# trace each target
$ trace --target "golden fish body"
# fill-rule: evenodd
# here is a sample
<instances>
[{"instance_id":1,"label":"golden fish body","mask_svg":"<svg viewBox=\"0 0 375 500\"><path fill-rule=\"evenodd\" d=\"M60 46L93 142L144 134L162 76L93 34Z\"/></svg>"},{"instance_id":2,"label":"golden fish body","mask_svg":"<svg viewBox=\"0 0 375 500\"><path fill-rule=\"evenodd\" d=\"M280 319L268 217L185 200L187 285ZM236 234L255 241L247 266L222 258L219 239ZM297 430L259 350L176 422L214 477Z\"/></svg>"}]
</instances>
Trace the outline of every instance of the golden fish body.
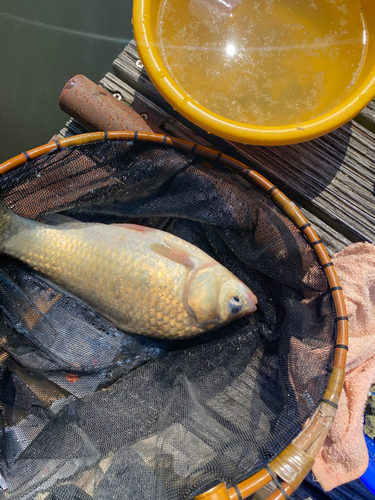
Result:
<instances>
[{"instance_id":1,"label":"golden fish body","mask_svg":"<svg viewBox=\"0 0 375 500\"><path fill-rule=\"evenodd\" d=\"M48 216L45 223L23 219L0 206L0 251L22 261L80 299L120 329L130 332L160 338L180 339L194 336L255 311L257 300L249 288L224 267L194 245L163 231L130 224L118 225L108 225L97 223L83 223L61 216Z\"/></svg>"}]
</instances>

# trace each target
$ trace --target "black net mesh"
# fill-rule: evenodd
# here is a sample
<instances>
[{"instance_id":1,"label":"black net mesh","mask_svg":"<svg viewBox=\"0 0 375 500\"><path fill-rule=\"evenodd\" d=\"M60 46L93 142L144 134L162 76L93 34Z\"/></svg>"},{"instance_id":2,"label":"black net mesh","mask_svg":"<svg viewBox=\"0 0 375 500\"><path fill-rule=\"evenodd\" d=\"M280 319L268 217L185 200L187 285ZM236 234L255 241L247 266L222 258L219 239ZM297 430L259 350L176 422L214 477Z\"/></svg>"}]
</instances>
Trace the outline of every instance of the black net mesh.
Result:
<instances>
[{"instance_id":1,"label":"black net mesh","mask_svg":"<svg viewBox=\"0 0 375 500\"><path fill-rule=\"evenodd\" d=\"M258 312L189 341L169 341L153 339L121 332L88 307L24 265L5 255L0 256L1 371L0 396L2 425L0 469L0 498L47 500L187 499L225 480L230 486L255 473L278 454L299 432L322 398L332 361L335 330L333 308L327 282L314 253L297 228L260 189L220 166L172 148L140 142L102 142L60 150L32 161L3 176L0 181L1 202L23 217L36 218L41 214L59 212L87 222L98 221L106 223L133 222L163 229L195 244L223 264L252 289L258 298Z\"/></svg>"}]
</instances>

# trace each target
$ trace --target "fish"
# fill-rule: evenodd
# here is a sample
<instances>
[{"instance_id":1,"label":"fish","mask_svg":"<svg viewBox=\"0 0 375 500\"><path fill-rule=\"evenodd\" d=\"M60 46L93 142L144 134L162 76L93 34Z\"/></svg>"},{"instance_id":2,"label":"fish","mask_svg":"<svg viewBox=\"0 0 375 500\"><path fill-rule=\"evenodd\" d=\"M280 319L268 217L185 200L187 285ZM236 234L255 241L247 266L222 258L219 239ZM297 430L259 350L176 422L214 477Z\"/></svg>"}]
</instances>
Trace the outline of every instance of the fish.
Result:
<instances>
[{"instance_id":1,"label":"fish","mask_svg":"<svg viewBox=\"0 0 375 500\"><path fill-rule=\"evenodd\" d=\"M256 311L257 298L249 288L224 266L196 246L170 233L149 227L128 223L118 224L86 223L58 214L47 215L38 220L30 220L17 215L0 204L0 252L17 259L33 269L84 303L122 331L163 339L187 339L216 328Z\"/></svg>"}]
</instances>

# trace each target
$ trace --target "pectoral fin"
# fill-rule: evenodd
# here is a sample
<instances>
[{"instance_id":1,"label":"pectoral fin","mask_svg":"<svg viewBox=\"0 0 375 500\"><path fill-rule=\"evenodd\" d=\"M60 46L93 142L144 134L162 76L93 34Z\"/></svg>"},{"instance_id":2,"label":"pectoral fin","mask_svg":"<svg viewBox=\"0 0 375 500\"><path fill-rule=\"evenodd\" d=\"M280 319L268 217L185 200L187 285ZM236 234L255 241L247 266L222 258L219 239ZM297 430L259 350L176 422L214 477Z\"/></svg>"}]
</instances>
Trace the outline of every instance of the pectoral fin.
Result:
<instances>
[{"instance_id":1,"label":"pectoral fin","mask_svg":"<svg viewBox=\"0 0 375 500\"><path fill-rule=\"evenodd\" d=\"M164 244L156 243L152 243L149 245L151 250L160 255L173 261L186 266L193 268L195 267L195 263L191 257L190 253L186 250L178 245L174 244L170 242L164 242Z\"/></svg>"}]
</instances>

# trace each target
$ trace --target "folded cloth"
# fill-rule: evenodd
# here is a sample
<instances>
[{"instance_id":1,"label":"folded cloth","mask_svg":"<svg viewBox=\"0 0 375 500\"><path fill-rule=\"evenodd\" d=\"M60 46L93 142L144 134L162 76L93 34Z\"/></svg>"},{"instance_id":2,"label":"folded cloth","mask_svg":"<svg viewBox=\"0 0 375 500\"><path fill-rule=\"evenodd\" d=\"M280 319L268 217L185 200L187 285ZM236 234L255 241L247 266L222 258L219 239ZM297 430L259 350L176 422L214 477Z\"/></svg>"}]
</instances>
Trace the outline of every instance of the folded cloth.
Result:
<instances>
[{"instance_id":1,"label":"folded cloth","mask_svg":"<svg viewBox=\"0 0 375 500\"><path fill-rule=\"evenodd\" d=\"M367 243L355 243L343 250L332 258L343 290L349 319L349 348L344 386L335 420L312 469L313 473L324 490L328 491L342 484L358 478L364 473L368 465L368 454L363 433L363 414L371 384L375 382L375 245Z\"/></svg>"}]
</instances>

